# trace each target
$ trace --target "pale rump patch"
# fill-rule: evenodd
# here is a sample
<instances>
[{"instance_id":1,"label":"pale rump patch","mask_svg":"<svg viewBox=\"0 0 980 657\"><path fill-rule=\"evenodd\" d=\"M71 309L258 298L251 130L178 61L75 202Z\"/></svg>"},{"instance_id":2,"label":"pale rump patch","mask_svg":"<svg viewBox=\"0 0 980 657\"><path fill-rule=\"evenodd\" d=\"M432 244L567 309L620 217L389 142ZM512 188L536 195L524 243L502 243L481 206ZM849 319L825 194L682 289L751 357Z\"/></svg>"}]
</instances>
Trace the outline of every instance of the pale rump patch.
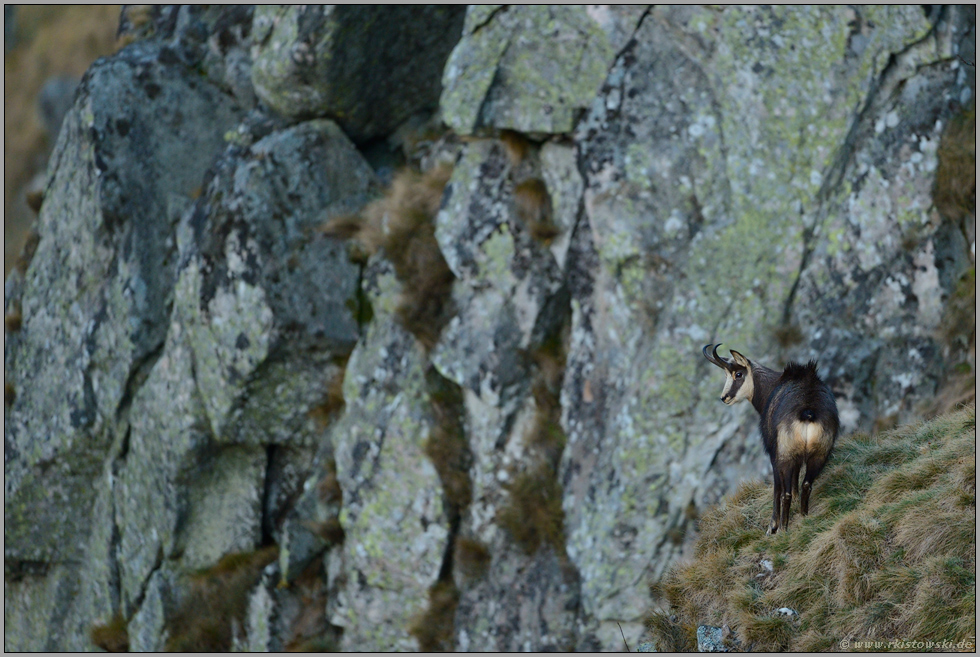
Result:
<instances>
[{"instance_id":1,"label":"pale rump patch","mask_svg":"<svg viewBox=\"0 0 980 657\"><path fill-rule=\"evenodd\" d=\"M820 423L794 420L788 423L784 423L779 426L777 435L779 460L782 461L790 459L804 461L813 456L825 457L832 443Z\"/></svg>"}]
</instances>

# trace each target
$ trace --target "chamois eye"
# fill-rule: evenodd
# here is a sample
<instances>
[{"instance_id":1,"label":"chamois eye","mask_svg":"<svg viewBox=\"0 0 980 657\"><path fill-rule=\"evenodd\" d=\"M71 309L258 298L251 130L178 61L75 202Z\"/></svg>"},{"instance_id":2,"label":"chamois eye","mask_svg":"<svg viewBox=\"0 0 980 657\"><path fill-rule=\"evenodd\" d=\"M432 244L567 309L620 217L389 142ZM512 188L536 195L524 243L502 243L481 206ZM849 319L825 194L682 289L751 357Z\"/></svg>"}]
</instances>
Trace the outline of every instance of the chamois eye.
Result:
<instances>
[{"instance_id":1,"label":"chamois eye","mask_svg":"<svg viewBox=\"0 0 980 657\"><path fill-rule=\"evenodd\" d=\"M739 371L740 372L736 372L735 377L737 379L741 379L743 376L743 372Z\"/></svg>"}]
</instances>

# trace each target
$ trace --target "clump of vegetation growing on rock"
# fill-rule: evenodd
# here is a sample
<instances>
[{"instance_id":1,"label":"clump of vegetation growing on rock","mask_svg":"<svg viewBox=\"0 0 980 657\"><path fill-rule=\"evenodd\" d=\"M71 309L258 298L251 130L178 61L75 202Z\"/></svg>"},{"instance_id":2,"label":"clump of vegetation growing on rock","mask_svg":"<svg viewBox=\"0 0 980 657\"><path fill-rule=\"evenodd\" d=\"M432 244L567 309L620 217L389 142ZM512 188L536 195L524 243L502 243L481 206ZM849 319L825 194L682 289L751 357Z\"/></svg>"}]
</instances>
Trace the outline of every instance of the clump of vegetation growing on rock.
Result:
<instances>
[{"instance_id":1,"label":"clump of vegetation growing on rock","mask_svg":"<svg viewBox=\"0 0 980 657\"><path fill-rule=\"evenodd\" d=\"M443 192L452 172L451 166L439 164L423 174L407 168L400 171L383 197L368 204L358 216L338 218L327 223L323 232L339 237L355 238L370 255L381 249L394 268L396 276L403 286L396 313L402 325L429 350L434 346L444 326L452 316L451 293L454 276L445 261L435 237L435 218L441 203Z\"/></svg>"},{"instance_id":2,"label":"clump of vegetation growing on rock","mask_svg":"<svg viewBox=\"0 0 980 657\"><path fill-rule=\"evenodd\" d=\"M469 469L472 459L466 437L464 425L464 404L462 391L457 385L441 376L434 368L430 368L426 375L431 411L433 418L429 436L424 445L424 450L439 475L445 494L450 516L457 516L470 504L472 495L472 484L469 477Z\"/></svg>"},{"instance_id":3,"label":"clump of vegetation growing on rock","mask_svg":"<svg viewBox=\"0 0 980 657\"><path fill-rule=\"evenodd\" d=\"M107 623L94 625L90 631L90 639L94 645L108 652L129 652L129 642L127 622L121 613L117 612Z\"/></svg>"},{"instance_id":4,"label":"clump of vegetation growing on rock","mask_svg":"<svg viewBox=\"0 0 980 657\"><path fill-rule=\"evenodd\" d=\"M454 644L453 637L455 613L459 598L459 592L451 580L440 580L429 589L429 606L426 612L418 617L409 628L409 632L418 640L420 652L452 652Z\"/></svg>"},{"instance_id":5,"label":"clump of vegetation growing on rock","mask_svg":"<svg viewBox=\"0 0 980 657\"><path fill-rule=\"evenodd\" d=\"M462 517L472 498L472 483L469 476L472 455L467 442L464 423L465 410L462 390L459 386L440 375L433 367L426 372L426 387L428 391L432 418L430 432L423 449L440 476L452 537L458 530ZM453 544L436 582L429 588L428 607L415 618L410 627L410 633L418 640L421 651L452 651L454 647L453 635L455 614L459 599L459 592L452 574L454 560L467 561L473 554L466 554L466 541L457 539Z\"/></svg>"},{"instance_id":6,"label":"clump of vegetation growing on rock","mask_svg":"<svg viewBox=\"0 0 980 657\"><path fill-rule=\"evenodd\" d=\"M474 538L458 537L454 547L454 557L458 569L468 580L476 580L482 578L489 568L492 558L487 546Z\"/></svg>"},{"instance_id":7,"label":"clump of vegetation growing on rock","mask_svg":"<svg viewBox=\"0 0 980 657\"><path fill-rule=\"evenodd\" d=\"M839 441L832 461L816 484L810 515L799 520L789 532L766 536L772 493L764 482L743 484L731 499L703 514L693 560L670 571L653 589L667 604L648 620L648 630L661 650L693 650L696 640L694 633L699 624L731 627L743 650L823 651L838 648L841 641L906 639L959 642L975 635L976 424L974 406L929 421L876 434L856 434ZM777 613L784 606L796 611L799 617Z\"/></svg>"},{"instance_id":8,"label":"clump of vegetation growing on rock","mask_svg":"<svg viewBox=\"0 0 980 657\"><path fill-rule=\"evenodd\" d=\"M309 416L313 418L319 428L324 429L332 423L345 407L345 401L343 393L343 385L346 365L349 355L336 360L335 366L328 370L328 382L322 399L310 409Z\"/></svg>"},{"instance_id":9,"label":"clump of vegetation growing on rock","mask_svg":"<svg viewBox=\"0 0 980 657\"><path fill-rule=\"evenodd\" d=\"M527 451L521 467L504 487L508 493L508 503L498 511L497 520L526 554L533 554L542 544L551 546L560 555L564 556L564 514L562 506L562 492L557 473L566 438L560 423L561 407L559 401L560 387L565 365L564 349L561 335L555 334L529 355L536 366L532 384L532 393L536 405L535 415L523 442Z\"/></svg>"},{"instance_id":10,"label":"clump of vegetation growing on rock","mask_svg":"<svg viewBox=\"0 0 980 657\"><path fill-rule=\"evenodd\" d=\"M233 625L242 629L249 602L249 595L258 583L263 569L278 557L278 549L275 545L252 552L229 554L224 557L214 566L191 576L189 589L184 596L176 613L167 628L169 638L166 644L166 651L187 652L223 652L231 650L233 641Z\"/></svg>"},{"instance_id":11,"label":"clump of vegetation growing on rock","mask_svg":"<svg viewBox=\"0 0 980 657\"><path fill-rule=\"evenodd\" d=\"M527 226L533 238L547 244L561 233L560 229L553 223L553 215L551 198L544 182L539 178L529 178L515 186L514 192L515 208L518 216Z\"/></svg>"},{"instance_id":12,"label":"clump of vegetation growing on rock","mask_svg":"<svg viewBox=\"0 0 980 657\"><path fill-rule=\"evenodd\" d=\"M936 414L948 412L957 407L975 401L976 397L976 277L975 266L971 266L960 278L954 290L947 301L939 329L939 336L945 347L947 358L952 361L951 367L935 401L928 410L929 414Z\"/></svg>"},{"instance_id":13,"label":"clump of vegetation growing on rock","mask_svg":"<svg viewBox=\"0 0 980 657\"><path fill-rule=\"evenodd\" d=\"M975 102L971 101L970 106L952 118L945 129L937 154L938 159L933 197L937 208L948 219L956 220L965 215L975 213L976 164L975 157L976 144L975 115Z\"/></svg>"}]
</instances>

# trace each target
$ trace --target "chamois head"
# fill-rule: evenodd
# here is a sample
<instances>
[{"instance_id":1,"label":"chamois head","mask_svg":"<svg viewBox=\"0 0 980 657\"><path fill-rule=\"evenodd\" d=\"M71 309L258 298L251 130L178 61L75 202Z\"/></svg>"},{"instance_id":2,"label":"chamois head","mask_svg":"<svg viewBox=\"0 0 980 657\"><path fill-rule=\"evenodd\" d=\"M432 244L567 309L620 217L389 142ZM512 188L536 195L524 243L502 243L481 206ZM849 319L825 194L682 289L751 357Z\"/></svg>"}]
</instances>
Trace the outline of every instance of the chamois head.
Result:
<instances>
[{"instance_id":1,"label":"chamois head","mask_svg":"<svg viewBox=\"0 0 980 657\"><path fill-rule=\"evenodd\" d=\"M709 345L703 348L703 354L708 361L725 370L726 374L726 382L720 399L728 406L744 400L752 400L754 392L753 374L751 362L736 350L730 350L732 361L717 355L717 348L722 345Z\"/></svg>"}]
</instances>

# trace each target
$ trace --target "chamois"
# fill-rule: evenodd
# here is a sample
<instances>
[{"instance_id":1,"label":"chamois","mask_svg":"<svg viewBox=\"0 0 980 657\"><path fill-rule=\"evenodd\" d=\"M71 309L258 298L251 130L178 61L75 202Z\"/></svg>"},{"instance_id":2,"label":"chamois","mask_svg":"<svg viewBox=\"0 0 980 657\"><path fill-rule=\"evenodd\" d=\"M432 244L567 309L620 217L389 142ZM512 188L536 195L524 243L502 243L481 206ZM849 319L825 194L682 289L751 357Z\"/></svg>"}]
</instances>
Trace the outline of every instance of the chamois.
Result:
<instances>
[{"instance_id":1,"label":"chamois","mask_svg":"<svg viewBox=\"0 0 980 657\"><path fill-rule=\"evenodd\" d=\"M725 370L727 380L720 400L728 406L749 399L760 416L760 428L764 447L771 460L773 472L773 511L767 535L776 533L781 526L787 532L793 492L799 496L802 516L808 515L811 487L830 456L840 429L839 417L833 393L817 374L817 363L811 359L806 365L790 362L781 373L752 362L737 351L731 350L731 361L716 354L719 345L705 345L702 352L709 362ZM799 473L804 462L807 467L801 492L799 488Z\"/></svg>"}]
</instances>

